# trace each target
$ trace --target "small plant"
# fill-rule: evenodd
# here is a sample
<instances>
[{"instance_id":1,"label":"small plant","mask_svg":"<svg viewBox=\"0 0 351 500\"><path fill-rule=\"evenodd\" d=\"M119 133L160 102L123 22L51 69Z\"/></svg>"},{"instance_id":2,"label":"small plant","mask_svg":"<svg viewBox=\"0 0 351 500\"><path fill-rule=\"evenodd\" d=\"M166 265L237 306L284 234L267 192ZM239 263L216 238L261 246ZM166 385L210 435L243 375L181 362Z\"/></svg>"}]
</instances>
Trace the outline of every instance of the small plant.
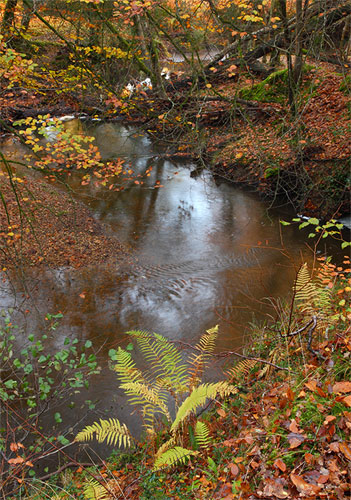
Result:
<instances>
[{"instance_id":1,"label":"small plant","mask_svg":"<svg viewBox=\"0 0 351 500\"><path fill-rule=\"evenodd\" d=\"M194 349L195 353L189 359L189 363L185 364L181 354L175 346L163 336L139 331L128 332L135 340L150 368L144 374L137 368L129 351L120 348L110 351L110 355L116 363L114 367L121 387L127 395L131 404L141 407L144 425L150 444L150 449L154 448L159 417L163 417L168 425L168 438L154 453L154 470L180 463L184 463L187 458L200 453L184 446L190 440L185 431L188 422L196 420L196 411L204 405L208 399L213 399L218 396L222 397L237 393L236 387L225 381L213 383L201 383L202 375L210 360L210 356L214 349L218 325L205 333ZM82 430L75 438L79 442L91 440L94 435L99 442L106 441L111 444L122 446L131 446L133 439L125 424L121 424L117 419L111 418L89 426ZM210 443L209 429L205 422L197 421L195 427L195 441L198 446L207 447ZM175 406L175 416L173 419L168 405L171 398Z\"/></svg>"},{"instance_id":2,"label":"small plant","mask_svg":"<svg viewBox=\"0 0 351 500\"><path fill-rule=\"evenodd\" d=\"M56 438L45 435L41 425L44 415L52 415L52 425L63 424L61 415L54 406L61 405L63 401L89 385L88 380L90 376L99 372L95 354L89 351L93 345L89 339L81 349L77 348L78 339L65 339L63 348L55 352L48 352L45 344L48 337L47 333L39 337L31 334L24 340L22 349L17 345L24 333L11 322L11 312L2 311L3 320L0 329L0 416L1 420L0 437L1 465L3 473L0 491L7 491L15 478L23 479L29 467L33 467L33 463L43 457L48 450L57 450L70 443L62 431ZM63 314L47 315L46 319L49 323L49 331L55 330ZM34 471L30 469L29 474L34 476Z\"/></svg>"},{"instance_id":3,"label":"small plant","mask_svg":"<svg viewBox=\"0 0 351 500\"><path fill-rule=\"evenodd\" d=\"M323 224L322 224L320 220L314 217L308 218L298 217L292 219L292 222L299 223L299 230L308 227L312 230L308 235L309 238L313 238L317 237L318 240L323 239L330 237L341 241L341 248L344 249L351 246L351 242L345 241L342 234L342 230L344 229L344 225L336 220L335 219L331 219ZM290 222L284 221L280 221L282 225L286 226L291 224Z\"/></svg>"}]
</instances>

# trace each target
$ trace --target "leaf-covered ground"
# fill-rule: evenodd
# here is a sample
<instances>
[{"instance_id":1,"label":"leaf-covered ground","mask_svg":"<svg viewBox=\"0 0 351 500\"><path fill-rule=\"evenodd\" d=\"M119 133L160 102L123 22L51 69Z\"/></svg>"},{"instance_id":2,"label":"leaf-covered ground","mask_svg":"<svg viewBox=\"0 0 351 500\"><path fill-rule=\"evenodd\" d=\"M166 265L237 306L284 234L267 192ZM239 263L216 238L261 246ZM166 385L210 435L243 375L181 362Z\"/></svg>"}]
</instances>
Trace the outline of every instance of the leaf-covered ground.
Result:
<instances>
[{"instance_id":1,"label":"leaf-covered ground","mask_svg":"<svg viewBox=\"0 0 351 500\"><path fill-rule=\"evenodd\" d=\"M110 258L121 259L127 256L128 252L116 239L108 235L102 225L97 222L89 211L83 204L76 202L64 191L41 180L26 179L12 176L12 186L7 176L0 174L1 201L0 220L0 268L4 271L22 266L35 266L44 265L50 267L68 266L76 268L85 265L101 262L105 262Z\"/></svg>"}]
</instances>

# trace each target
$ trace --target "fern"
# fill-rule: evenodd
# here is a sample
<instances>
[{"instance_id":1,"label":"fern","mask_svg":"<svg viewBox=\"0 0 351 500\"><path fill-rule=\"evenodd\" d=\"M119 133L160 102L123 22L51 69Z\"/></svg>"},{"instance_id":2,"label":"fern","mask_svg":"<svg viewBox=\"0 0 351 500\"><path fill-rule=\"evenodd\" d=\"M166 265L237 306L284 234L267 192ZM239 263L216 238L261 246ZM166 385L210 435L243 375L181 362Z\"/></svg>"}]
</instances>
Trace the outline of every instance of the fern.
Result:
<instances>
[{"instance_id":1,"label":"fern","mask_svg":"<svg viewBox=\"0 0 351 500\"><path fill-rule=\"evenodd\" d=\"M230 381L233 382L234 380L238 381L241 377L241 379L249 373L255 365L256 365L257 361L250 359L244 359L237 364L232 368L231 369L226 371L225 374Z\"/></svg>"},{"instance_id":2,"label":"fern","mask_svg":"<svg viewBox=\"0 0 351 500\"><path fill-rule=\"evenodd\" d=\"M119 347L118 348L116 354L116 363L113 368L122 384L130 382L138 382L145 383L144 377L142 373L136 366L132 358L130 353Z\"/></svg>"},{"instance_id":3,"label":"fern","mask_svg":"<svg viewBox=\"0 0 351 500\"><path fill-rule=\"evenodd\" d=\"M154 377L162 376L163 380L168 380L169 385L178 390L186 390L185 381L186 383L187 366L182 362L182 358L180 353L173 344L169 342L166 338L161 335L154 333L152 335L146 332L138 331L129 331L128 334L135 337L139 347L149 365Z\"/></svg>"},{"instance_id":4,"label":"fern","mask_svg":"<svg viewBox=\"0 0 351 500\"><path fill-rule=\"evenodd\" d=\"M153 471L158 470L167 467L169 467L177 463L185 463L186 459L191 456L194 456L198 454L198 452L180 447L181 446L175 446L175 447L167 450L167 451L157 458L154 464Z\"/></svg>"},{"instance_id":5,"label":"fern","mask_svg":"<svg viewBox=\"0 0 351 500\"><path fill-rule=\"evenodd\" d=\"M330 298L330 292L322 283L322 277L318 277L313 281L311 277L305 262L299 270L297 274L296 280L294 285L295 299L301 311L311 316L318 314L319 316L323 316L330 308L331 303Z\"/></svg>"},{"instance_id":6,"label":"fern","mask_svg":"<svg viewBox=\"0 0 351 500\"><path fill-rule=\"evenodd\" d=\"M190 371L190 376L188 380L188 385L191 389L202 377L203 372L206 367L211 355L215 348L215 343L218 333L218 325L217 325L211 329L207 330L205 334L202 335L198 343L195 347L197 353L192 355L190 362L191 366Z\"/></svg>"},{"instance_id":7,"label":"fern","mask_svg":"<svg viewBox=\"0 0 351 500\"><path fill-rule=\"evenodd\" d=\"M171 418L167 406L167 395L160 392L144 384L137 382L131 382L129 383L121 384L120 386L126 393L129 397L129 402L132 404L140 404L141 401L152 406L155 410L157 409L165 415L170 422Z\"/></svg>"},{"instance_id":8,"label":"fern","mask_svg":"<svg viewBox=\"0 0 351 500\"><path fill-rule=\"evenodd\" d=\"M110 498L111 498L106 488L103 487L98 481L87 478L88 484L84 486L84 496L86 500L106 500Z\"/></svg>"},{"instance_id":9,"label":"fern","mask_svg":"<svg viewBox=\"0 0 351 500\"><path fill-rule=\"evenodd\" d=\"M231 385L224 381L220 381L222 382L214 383L202 384L195 388L182 404L179 408L174 421L171 427L171 431L175 433L179 426L191 413L196 411L201 406L205 403L207 399L214 399L217 395L223 397L237 393L236 387Z\"/></svg>"},{"instance_id":10,"label":"fern","mask_svg":"<svg viewBox=\"0 0 351 500\"><path fill-rule=\"evenodd\" d=\"M198 421L196 424L195 429L195 435L196 441L200 447L205 448L209 446L211 441L210 436L209 428L205 422Z\"/></svg>"},{"instance_id":11,"label":"fern","mask_svg":"<svg viewBox=\"0 0 351 500\"><path fill-rule=\"evenodd\" d=\"M81 442L93 440L94 434L99 443L106 442L107 444L128 447L130 447L132 442L132 438L126 425L120 423L118 419L114 418L111 418L107 420L100 419L100 424L96 422L90 426L86 427L76 435L75 441Z\"/></svg>"}]
</instances>

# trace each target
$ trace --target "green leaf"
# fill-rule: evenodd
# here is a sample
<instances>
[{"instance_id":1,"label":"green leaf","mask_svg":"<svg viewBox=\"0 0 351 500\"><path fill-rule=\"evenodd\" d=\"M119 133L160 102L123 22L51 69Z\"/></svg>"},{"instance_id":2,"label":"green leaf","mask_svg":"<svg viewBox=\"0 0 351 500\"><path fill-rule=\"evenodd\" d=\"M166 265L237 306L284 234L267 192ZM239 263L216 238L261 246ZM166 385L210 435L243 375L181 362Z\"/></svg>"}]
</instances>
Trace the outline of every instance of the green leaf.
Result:
<instances>
[{"instance_id":1,"label":"green leaf","mask_svg":"<svg viewBox=\"0 0 351 500\"><path fill-rule=\"evenodd\" d=\"M319 219L315 218L310 218L308 221L308 223L315 225L319 225Z\"/></svg>"},{"instance_id":2,"label":"green leaf","mask_svg":"<svg viewBox=\"0 0 351 500\"><path fill-rule=\"evenodd\" d=\"M280 220L280 222L283 226L287 226L291 224L292 223L282 220Z\"/></svg>"},{"instance_id":3,"label":"green leaf","mask_svg":"<svg viewBox=\"0 0 351 500\"><path fill-rule=\"evenodd\" d=\"M351 242L348 242L344 241L343 243L342 241L341 248L344 249L349 246L351 246Z\"/></svg>"},{"instance_id":4,"label":"green leaf","mask_svg":"<svg viewBox=\"0 0 351 500\"><path fill-rule=\"evenodd\" d=\"M92 345L92 341L90 340L88 340L86 341L84 346L86 347L84 348L90 348Z\"/></svg>"}]
</instances>

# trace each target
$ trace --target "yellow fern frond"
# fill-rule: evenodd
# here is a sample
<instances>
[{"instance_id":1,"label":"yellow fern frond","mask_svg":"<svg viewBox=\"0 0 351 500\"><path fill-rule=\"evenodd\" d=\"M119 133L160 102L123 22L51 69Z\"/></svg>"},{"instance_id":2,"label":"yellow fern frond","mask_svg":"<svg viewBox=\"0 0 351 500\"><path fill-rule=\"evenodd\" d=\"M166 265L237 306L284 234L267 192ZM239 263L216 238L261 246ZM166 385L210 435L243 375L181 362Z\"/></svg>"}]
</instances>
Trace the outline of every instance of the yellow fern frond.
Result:
<instances>
[{"instance_id":1,"label":"yellow fern frond","mask_svg":"<svg viewBox=\"0 0 351 500\"><path fill-rule=\"evenodd\" d=\"M315 313L316 288L312 280L306 264L305 262L298 271L294 286L295 296L295 300L302 311L312 315Z\"/></svg>"},{"instance_id":2,"label":"yellow fern frond","mask_svg":"<svg viewBox=\"0 0 351 500\"><path fill-rule=\"evenodd\" d=\"M129 403L134 404L147 403L154 407L153 408L158 410L166 416L168 420L172 420L171 419L167 406L167 397L166 393L157 393L155 389L144 384L136 382L132 382L128 383L122 384L120 386L126 393L129 397Z\"/></svg>"},{"instance_id":3,"label":"yellow fern frond","mask_svg":"<svg viewBox=\"0 0 351 500\"><path fill-rule=\"evenodd\" d=\"M135 363L132 358L130 353L119 347L118 348L116 354L116 363L113 368L117 375L121 383L136 382L140 382L145 383L144 377L141 371L136 367Z\"/></svg>"},{"instance_id":4,"label":"yellow fern frond","mask_svg":"<svg viewBox=\"0 0 351 500\"><path fill-rule=\"evenodd\" d=\"M173 436L162 445L160 447L157 451L156 455L156 459L162 455L165 452L176 444L176 440L174 436Z\"/></svg>"},{"instance_id":5,"label":"yellow fern frond","mask_svg":"<svg viewBox=\"0 0 351 500\"><path fill-rule=\"evenodd\" d=\"M190 376L187 385L191 388L195 386L202 377L203 372L207 365L210 359L211 355L215 348L215 343L217 338L218 332L218 324L216 326L206 331L206 333L202 335L198 343L195 347L196 353L191 356L190 361Z\"/></svg>"},{"instance_id":6,"label":"yellow fern frond","mask_svg":"<svg viewBox=\"0 0 351 500\"><path fill-rule=\"evenodd\" d=\"M177 463L185 463L185 461L188 457L193 456L198 454L198 452L183 448L179 446L175 447L167 450L167 451L157 458L154 464L153 470L158 470L167 467L171 466Z\"/></svg>"},{"instance_id":7,"label":"yellow fern frond","mask_svg":"<svg viewBox=\"0 0 351 500\"><path fill-rule=\"evenodd\" d=\"M100 443L105 441L110 445L116 445L126 447L130 447L132 442L132 438L126 425L120 423L118 419L114 418L111 418L107 420L100 419L100 423L95 422L95 423L85 428L77 434L75 441L82 442L91 440L95 437Z\"/></svg>"},{"instance_id":8,"label":"yellow fern frond","mask_svg":"<svg viewBox=\"0 0 351 500\"><path fill-rule=\"evenodd\" d=\"M295 300L300 310L312 316L317 314L321 317L326 315L331 306L331 300L330 291L323 283L323 276L318 276L313 281L308 270L306 262L298 272L294 286L295 296Z\"/></svg>"},{"instance_id":9,"label":"yellow fern frond","mask_svg":"<svg viewBox=\"0 0 351 500\"><path fill-rule=\"evenodd\" d=\"M227 377L231 382L236 381L238 381L248 374L256 364L258 362L257 361L250 359L244 359L238 363L232 368L226 371L225 374Z\"/></svg>"},{"instance_id":10,"label":"yellow fern frond","mask_svg":"<svg viewBox=\"0 0 351 500\"><path fill-rule=\"evenodd\" d=\"M196 424L195 429L195 437L197 442L200 447L205 448L206 448L210 445L211 441L209 428L205 422L198 421Z\"/></svg>"},{"instance_id":11,"label":"yellow fern frond","mask_svg":"<svg viewBox=\"0 0 351 500\"><path fill-rule=\"evenodd\" d=\"M191 394L187 397L178 409L174 422L172 423L171 430L174 433L182 422L186 419L188 415L195 411L206 402L207 399L212 399L218 396L223 397L237 393L236 387L224 381L220 381L222 382L214 383L202 384L192 390Z\"/></svg>"},{"instance_id":12,"label":"yellow fern frond","mask_svg":"<svg viewBox=\"0 0 351 500\"><path fill-rule=\"evenodd\" d=\"M88 484L84 486L84 496L86 500L107 500L111 498L111 496L108 492L107 489L102 486L99 482L89 478L85 479L87 480Z\"/></svg>"}]
</instances>

